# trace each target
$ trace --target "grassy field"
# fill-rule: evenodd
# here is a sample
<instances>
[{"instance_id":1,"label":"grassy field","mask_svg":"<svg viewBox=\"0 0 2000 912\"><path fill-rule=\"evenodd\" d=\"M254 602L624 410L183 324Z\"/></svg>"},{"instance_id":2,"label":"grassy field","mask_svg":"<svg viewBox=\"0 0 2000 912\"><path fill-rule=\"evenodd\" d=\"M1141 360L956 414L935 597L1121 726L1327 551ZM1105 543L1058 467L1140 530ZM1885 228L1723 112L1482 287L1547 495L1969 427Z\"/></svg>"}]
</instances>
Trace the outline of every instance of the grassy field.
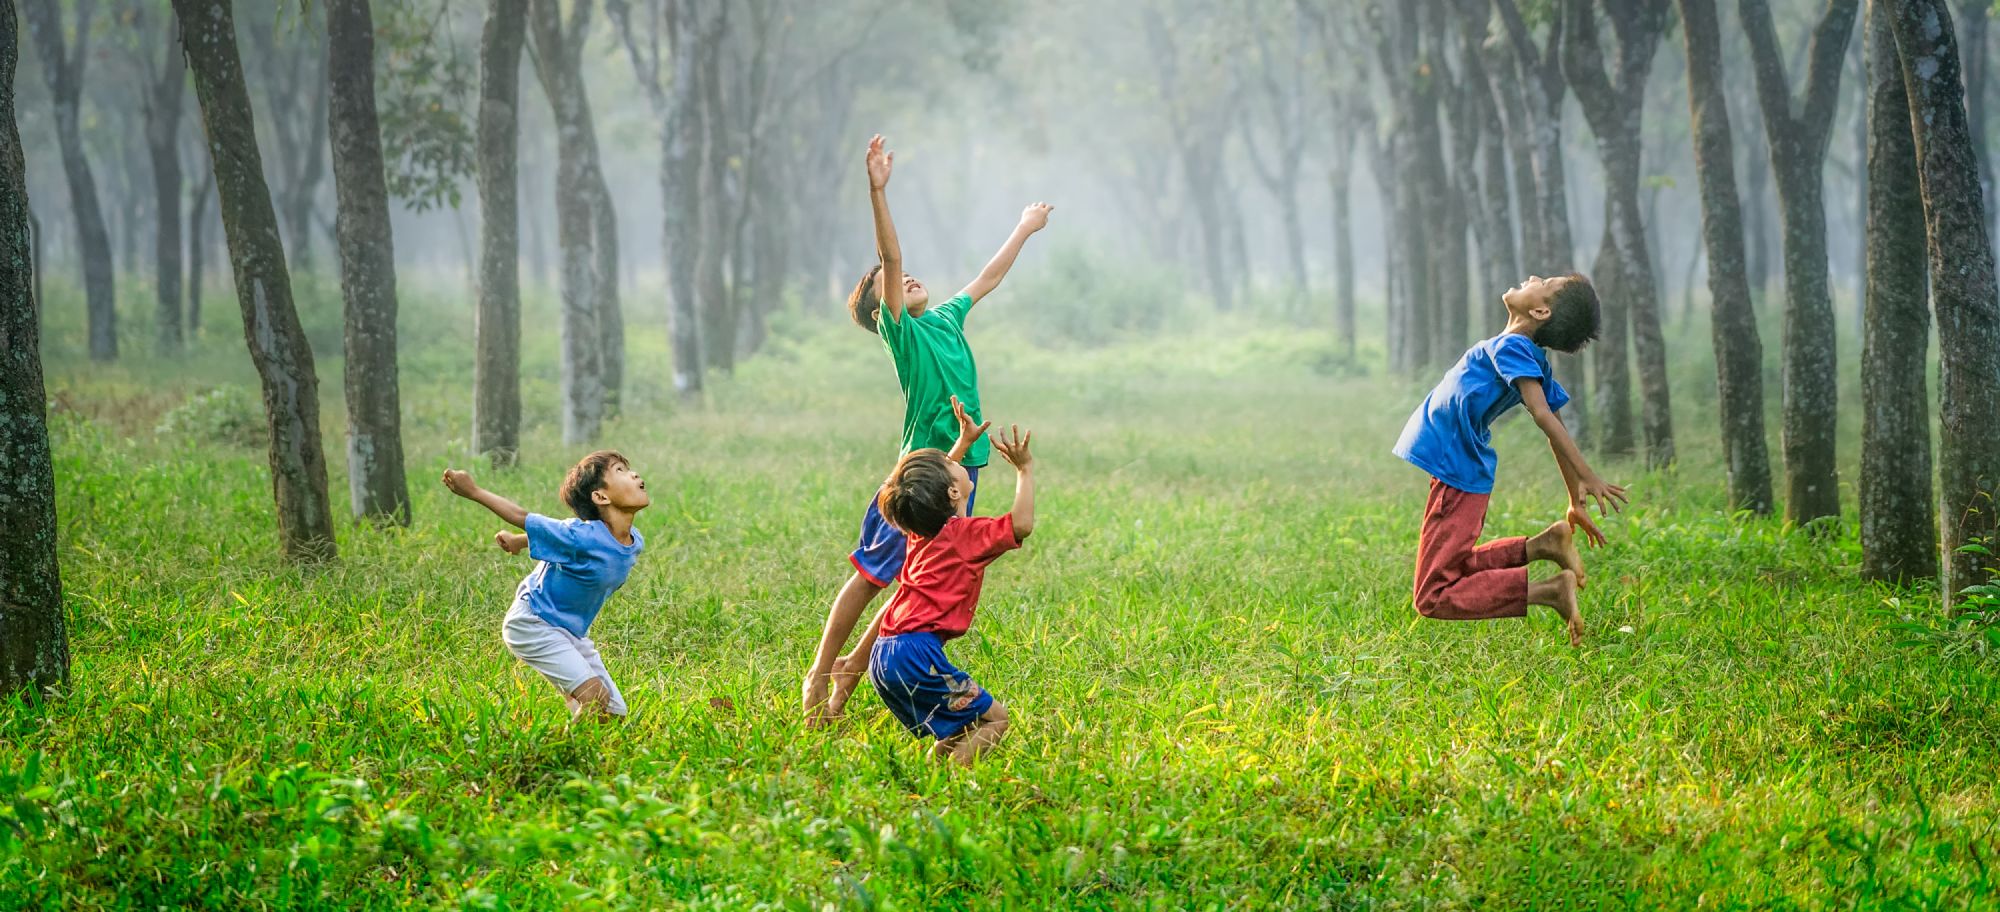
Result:
<instances>
[{"instance_id":1,"label":"grassy field","mask_svg":"<svg viewBox=\"0 0 2000 912\"><path fill-rule=\"evenodd\" d=\"M526 563L491 546L498 521L435 483L445 466L467 466L470 302L434 294L403 319L405 432L416 519L409 530L342 529L338 564L304 573L278 561L264 456L229 429L255 395L231 300L211 296L206 338L177 363L147 357L143 324L127 329L128 359L102 367L81 360L80 303L52 295L48 353L73 671L72 691L46 706L0 708L0 907L846 909L1994 908L2000 873L2000 689L1991 660L1899 646L1898 617L1934 615L1937 598L1858 583L1856 546L1725 514L1705 326L1675 330L1682 465L1668 473L1612 462L1603 474L1632 485L1635 504L1591 561L1587 644L1569 649L1551 613L1487 625L1421 621L1409 606L1410 569L1427 480L1386 452L1422 388L1341 362L1323 333L1214 321L1172 336L1087 349L1034 346L1027 301L996 296L973 321L989 417L1034 427L1043 495L1037 536L990 572L978 621L952 655L1010 705L1016 724L1004 746L970 774L935 767L866 692L838 731L809 732L797 720L797 689L866 497L894 459L900 407L889 365L874 339L828 318L796 322L698 408L673 402L658 317L634 307L627 413L604 433L650 480L646 555L592 631L635 712L624 725L569 725L557 694L503 651L497 627ZM556 441L554 338L529 339L525 464L479 480L546 513L574 449ZM1499 429L1502 473L1488 532L1530 533L1560 514L1560 484L1532 425L1517 419ZM335 501L344 508L336 293L301 295L316 343ZM981 513L1004 507L1012 472L994 467ZM1848 419L1842 467L1851 485L1859 420ZM527 325L554 326L538 300Z\"/></svg>"}]
</instances>

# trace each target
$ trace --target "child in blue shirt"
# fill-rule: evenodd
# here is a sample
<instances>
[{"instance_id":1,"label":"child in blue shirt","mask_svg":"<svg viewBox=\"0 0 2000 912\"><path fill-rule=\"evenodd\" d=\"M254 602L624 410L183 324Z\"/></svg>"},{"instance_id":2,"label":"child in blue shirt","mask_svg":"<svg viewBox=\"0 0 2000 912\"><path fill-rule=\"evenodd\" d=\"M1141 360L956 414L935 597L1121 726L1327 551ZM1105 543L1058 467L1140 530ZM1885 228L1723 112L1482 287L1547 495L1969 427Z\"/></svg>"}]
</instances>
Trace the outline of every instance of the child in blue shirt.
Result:
<instances>
[{"instance_id":1,"label":"child in blue shirt","mask_svg":"<svg viewBox=\"0 0 2000 912\"><path fill-rule=\"evenodd\" d=\"M537 563L520 585L502 627L502 640L515 656L549 680L565 697L573 716L587 710L598 716L625 716L627 707L587 631L608 597L623 585L645 541L633 524L634 516L651 503L644 482L620 453L608 450L592 453L570 469L558 493L577 518L560 520L529 512L511 500L479 487L465 471L446 470L442 482L454 493L481 504L525 533L496 532L495 543L510 554L525 549Z\"/></svg>"},{"instance_id":2,"label":"child in blue shirt","mask_svg":"<svg viewBox=\"0 0 2000 912\"><path fill-rule=\"evenodd\" d=\"M1591 468L1556 414L1570 398L1553 376L1544 348L1574 353L1598 334L1598 298L1587 278L1575 273L1549 278L1534 276L1502 295L1510 318L1503 333L1469 348L1410 418L1393 452L1433 476L1419 544L1413 600L1419 613L1428 618L1470 620L1525 616L1528 604L1552 606L1565 621L1572 646L1580 644L1583 627L1577 596L1586 575L1573 535L1580 530L1594 547L1606 539L1588 516L1584 498L1594 498L1601 512L1618 509L1626 499L1624 488L1604 482ZM1525 407L1546 436L1569 493L1568 514L1536 536L1503 538L1478 546L1498 462L1490 441L1490 424L1517 404ZM1550 560L1562 568L1553 577L1530 583L1526 565L1536 560Z\"/></svg>"}]
</instances>

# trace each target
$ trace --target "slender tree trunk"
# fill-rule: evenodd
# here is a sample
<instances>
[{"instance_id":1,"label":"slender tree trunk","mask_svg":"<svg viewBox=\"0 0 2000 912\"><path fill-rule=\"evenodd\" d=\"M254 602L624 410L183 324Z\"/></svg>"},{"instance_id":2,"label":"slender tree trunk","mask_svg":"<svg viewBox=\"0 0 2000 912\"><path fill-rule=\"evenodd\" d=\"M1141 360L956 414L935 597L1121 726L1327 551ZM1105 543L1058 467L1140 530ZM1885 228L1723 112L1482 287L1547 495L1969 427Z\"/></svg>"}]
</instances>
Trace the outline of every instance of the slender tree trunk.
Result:
<instances>
[{"instance_id":1,"label":"slender tree trunk","mask_svg":"<svg viewBox=\"0 0 2000 912\"><path fill-rule=\"evenodd\" d=\"M1351 199L1353 156L1353 137L1336 138L1336 164L1330 176L1336 330L1345 357L1351 361L1356 354L1355 261L1352 234Z\"/></svg>"},{"instance_id":2,"label":"slender tree trunk","mask_svg":"<svg viewBox=\"0 0 2000 912\"><path fill-rule=\"evenodd\" d=\"M317 382L312 353L298 321L276 217L265 181L235 38L234 20L229 0L173 0L205 125L242 316L246 341L260 377L268 423L269 456L281 543L288 558L300 561L331 560L336 554L319 429Z\"/></svg>"},{"instance_id":3,"label":"slender tree trunk","mask_svg":"<svg viewBox=\"0 0 2000 912\"><path fill-rule=\"evenodd\" d=\"M705 217L701 191L702 137L706 131L694 55L690 47L697 35L681 4L675 4L669 11L673 74L663 119L661 180L664 206L663 231L670 294L669 335L676 391L684 398L699 398L703 391L704 369L696 278L702 240L700 227Z\"/></svg>"},{"instance_id":4,"label":"slender tree trunk","mask_svg":"<svg viewBox=\"0 0 2000 912\"><path fill-rule=\"evenodd\" d=\"M1938 565L1937 532L1926 374L1930 326L1925 217L1907 94L1890 25L1889 3L1871 0L1868 12L1866 121L1870 137L1867 158L1867 278L1862 361L1863 436L1859 499L1863 578L1900 582L1936 578Z\"/></svg>"},{"instance_id":5,"label":"slender tree trunk","mask_svg":"<svg viewBox=\"0 0 2000 912\"><path fill-rule=\"evenodd\" d=\"M478 119L477 173L482 223L481 227L475 369L474 452L488 456L495 468L515 464L520 447L520 303L517 177L518 152L519 69L528 0L490 0L480 48L481 96Z\"/></svg>"},{"instance_id":6,"label":"slender tree trunk","mask_svg":"<svg viewBox=\"0 0 2000 912\"><path fill-rule=\"evenodd\" d=\"M619 288L620 273L619 269L620 255L617 222L612 194L603 175L593 129L591 142L590 199L596 273L596 313L600 338L601 375L604 393L604 412L606 417L615 417L620 413L625 364L625 336Z\"/></svg>"},{"instance_id":7,"label":"slender tree trunk","mask_svg":"<svg viewBox=\"0 0 2000 912\"><path fill-rule=\"evenodd\" d=\"M1742 20L1752 48L1759 96L1783 220L1786 299L1783 352L1783 443L1787 490L1786 517L1800 526L1840 514L1836 458L1837 415L1836 320L1832 309L1826 234L1824 173L1839 80L1859 0L1829 0L1810 43L1808 69L1800 98L1793 95L1766 0L1740 0Z\"/></svg>"},{"instance_id":8,"label":"slender tree trunk","mask_svg":"<svg viewBox=\"0 0 2000 912\"><path fill-rule=\"evenodd\" d=\"M533 61L556 122L558 168L556 197L558 242L561 252L563 426L565 443L576 444L594 440L599 434L605 402L602 368L603 335L598 322L598 262L594 244L596 211L588 135L593 129L584 103L580 69L558 0L531 0L528 31L534 43Z\"/></svg>"},{"instance_id":9,"label":"slender tree trunk","mask_svg":"<svg viewBox=\"0 0 2000 912\"><path fill-rule=\"evenodd\" d=\"M309 84L315 87L308 139L299 151L302 157L295 181L281 192L285 221L285 239L290 245L291 271L304 275L312 273L315 265L312 229L318 189L325 176L328 139L326 129L330 102L329 85L324 73L319 73L320 78Z\"/></svg>"},{"instance_id":10,"label":"slender tree trunk","mask_svg":"<svg viewBox=\"0 0 2000 912\"><path fill-rule=\"evenodd\" d=\"M327 0L329 115L337 201L336 230L344 304L345 395L348 413L347 451L351 506L354 517L376 523L409 525L410 509L401 438L397 350L397 301L395 260L374 84L374 32L369 0Z\"/></svg>"},{"instance_id":11,"label":"slender tree trunk","mask_svg":"<svg viewBox=\"0 0 2000 912\"><path fill-rule=\"evenodd\" d=\"M1603 452L1614 455L1631 452L1633 440L1627 392L1630 384L1624 335L1629 320L1642 395L1641 416L1649 465L1671 465L1675 456L1665 350L1658 308L1658 290L1638 197L1642 165L1641 130L1645 83L1667 19L1664 0L1623 0L1605 5L1617 42L1616 63L1607 72L1599 46L1592 0L1564 0L1564 70L1596 135L1606 174L1606 222L1596 272L1610 282L1601 297L1604 331L1593 350L1603 429L1596 439Z\"/></svg>"},{"instance_id":12,"label":"slender tree trunk","mask_svg":"<svg viewBox=\"0 0 2000 912\"><path fill-rule=\"evenodd\" d=\"M38 327L41 316L44 294L42 285L43 267L42 245L43 247L42 228L39 220L29 207L27 218L31 247L31 265L33 276L31 293L33 308Z\"/></svg>"},{"instance_id":13,"label":"slender tree trunk","mask_svg":"<svg viewBox=\"0 0 2000 912\"><path fill-rule=\"evenodd\" d=\"M2000 487L2000 384L2000 286L1996 286L1993 254L1978 188L1979 173L1960 82L1959 59L1949 11L1944 0L1893 0L1892 26L1908 96L1929 241L1929 269L1940 344L1941 489L1940 521L1945 562L1944 590L1955 602L1966 587L1989 582L2000 563L1993 554L2000 511L1995 508L1996 487ZM1984 544L1988 554L1965 551L1968 544Z\"/></svg>"},{"instance_id":14,"label":"slender tree trunk","mask_svg":"<svg viewBox=\"0 0 2000 912\"><path fill-rule=\"evenodd\" d=\"M88 318L89 353L92 360L109 361L118 357L115 302L115 282L111 243L97 189L80 132L80 99L94 0L80 0L77 4L77 35L73 45L64 40L59 0L26 0L21 11L37 49L54 105L57 138L68 184L82 262Z\"/></svg>"},{"instance_id":15,"label":"slender tree trunk","mask_svg":"<svg viewBox=\"0 0 2000 912\"><path fill-rule=\"evenodd\" d=\"M722 101L721 42L727 27L727 6L719 4L712 23L707 26L698 56L704 141L701 161L700 206L703 239L697 251L696 278L700 304L703 363L728 375L733 373L734 361L735 321L726 275L726 240L729 223L726 191L729 149L728 120Z\"/></svg>"},{"instance_id":16,"label":"slender tree trunk","mask_svg":"<svg viewBox=\"0 0 2000 912\"><path fill-rule=\"evenodd\" d=\"M0 641L0 697L11 697L29 689L43 695L67 683L69 662L58 559L58 529L51 450L46 426L46 396L39 353L39 322L35 311L24 153L17 126L14 87L19 47L14 0L0 0L0 479L0 547Z\"/></svg>"},{"instance_id":17,"label":"slender tree trunk","mask_svg":"<svg viewBox=\"0 0 2000 912\"><path fill-rule=\"evenodd\" d=\"M181 215L182 176L179 157L180 121L184 99L185 73L177 51L171 49L149 88L144 110L155 195L156 230L155 239L156 310L157 348L163 354L178 353L183 347ZM176 29L169 21L169 33Z\"/></svg>"},{"instance_id":18,"label":"slender tree trunk","mask_svg":"<svg viewBox=\"0 0 2000 912\"><path fill-rule=\"evenodd\" d=\"M1703 238L1710 264L1708 281L1713 307L1712 337L1717 367L1718 398L1732 509L1767 515L1772 509L1771 475L1765 439L1761 343L1749 289L1740 207L1734 172L1734 153L1723 81L1721 38L1715 0L1679 0L1687 58L1691 126L1703 217Z\"/></svg>"},{"instance_id":19,"label":"slender tree trunk","mask_svg":"<svg viewBox=\"0 0 2000 912\"><path fill-rule=\"evenodd\" d=\"M187 308L185 317L186 335L199 338L202 328L202 310L206 263L208 248L204 235L209 219L208 209L210 201L215 195L215 176L211 169L202 185L196 190L188 221L187 255L189 267L187 281Z\"/></svg>"}]
</instances>

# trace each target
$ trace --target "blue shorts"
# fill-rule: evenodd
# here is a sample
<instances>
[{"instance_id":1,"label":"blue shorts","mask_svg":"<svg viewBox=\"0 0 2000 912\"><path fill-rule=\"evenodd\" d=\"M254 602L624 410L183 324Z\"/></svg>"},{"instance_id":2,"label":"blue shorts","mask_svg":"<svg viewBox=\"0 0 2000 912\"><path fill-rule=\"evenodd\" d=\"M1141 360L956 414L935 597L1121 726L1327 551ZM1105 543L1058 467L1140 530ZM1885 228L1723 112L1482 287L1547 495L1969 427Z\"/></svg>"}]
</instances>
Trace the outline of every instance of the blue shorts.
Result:
<instances>
[{"instance_id":1,"label":"blue shorts","mask_svg":"<svg viewBox=\"0 0 2000 912\"><path fill-rule=\"evenodd\" d=\"M933 633L921 632L879 638L874 646L869 667L869 678L881 700L912 735L943 740L958 734L995 704L994 698L963 671L953 666L945 656L940 639Z\"/></svg>"},{"instance_id":2,"label":"blue shorts","mask_svg":"<svg viewBox=\"0 0 2000 912\"><path fill-rule=\"evenodd\" d=\"M907 539L904 533L896 529L879 513L879 489L869 499L862 521L858 544L850 556L850 560L857 572L879 587L886 588L897 580L905 560ZM968 499L967 510L969 515L976 500L980 467L965 467L975 488Z\"/></svg>"}]
</instances>

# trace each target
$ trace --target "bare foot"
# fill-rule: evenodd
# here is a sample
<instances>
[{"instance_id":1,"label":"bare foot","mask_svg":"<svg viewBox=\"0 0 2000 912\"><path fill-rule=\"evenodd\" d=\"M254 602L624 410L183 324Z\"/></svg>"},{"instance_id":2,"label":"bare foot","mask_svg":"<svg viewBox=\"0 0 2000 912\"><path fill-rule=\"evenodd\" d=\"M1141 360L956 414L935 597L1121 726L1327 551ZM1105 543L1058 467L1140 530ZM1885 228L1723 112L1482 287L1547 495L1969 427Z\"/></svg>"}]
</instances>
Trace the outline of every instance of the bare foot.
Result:
<instances>
[{"instance_id":1,"label":"bare foot","mask_svg":"<svg viewBox=\"0 0 2000 912\"><path fill-rule=\"evenodd\" d=\"M1585 630L1577 597L1578 587L1576 574L1568 569L1543 582L1552 587L1549 603L1565 621L1571 647L1579 647Z\"/></svg>"},{"instance_id":2,"label":"bare foot","mask_svg":"<svg viewBox=\"0 0 2000 912\"><path fill-rule=\"evenodd\" d=\"M1548 560L1573 573L1575 578L1575 588L1580 590L1586 587L1586 573L1581 555L1576 543L1575 533L1568 521L1558 521L1530 540L1529 558Z\"/></svg>"}]
</instances>

